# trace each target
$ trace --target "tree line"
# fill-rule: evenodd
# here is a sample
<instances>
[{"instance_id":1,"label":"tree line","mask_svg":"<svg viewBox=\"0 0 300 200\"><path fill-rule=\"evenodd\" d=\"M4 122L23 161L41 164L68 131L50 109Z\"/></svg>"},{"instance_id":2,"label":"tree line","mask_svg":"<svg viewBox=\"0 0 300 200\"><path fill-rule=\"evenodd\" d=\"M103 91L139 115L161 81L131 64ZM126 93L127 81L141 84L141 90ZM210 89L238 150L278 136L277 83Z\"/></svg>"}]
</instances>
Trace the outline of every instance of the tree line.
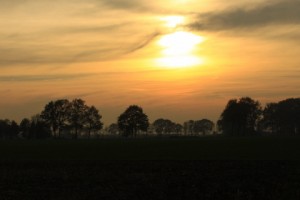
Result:
<instances>
[{"instance_id":1,"label":"tree line","mask_svg":"<svg viewBox=\"0 0 300 200\"><path fill-rule=\"evenodd\" d=\"M284 135L300 135L300 98L291 98L275 103L268 103L263 109L260 102L252 99L249 97L243 97L239 99L233 99L228 102L217 123L219 130L226 135L251 135L255 134Z\"/></svg>"},{"instance_id":2,"label":"tree line","mask_svg":"<svg viewBox=\"0 0 300 200\"><path fill-rule=\"evenodd\" d=\"M103 131L111 135L117 135L127 137L136 137L139 135L192 135L196 136L217 133L236 136L269 134L270 135L300 135L300 98L292 98L281 101L277 103L268 103L263 109L260 102L249 97L242 97L242 98L229 100L216 125L210 119L193 120L189 120L181 124L172 121L168 119L159 118L150 124L148 117L140 106L134 105L129 106L118 118L116 123L113 123L103 130L102 116L95 106L88 106L83 99L74 99L70 101L66 99L61 99L47 103L41 113L30 118L32 119L24 118L19 124L14 121L8 120L0 120L0 138L8 139L19 138L33 139L56 138L71 138L76 139L80 137L88 138L99 135Z\"/></svg>"}]
</instances>

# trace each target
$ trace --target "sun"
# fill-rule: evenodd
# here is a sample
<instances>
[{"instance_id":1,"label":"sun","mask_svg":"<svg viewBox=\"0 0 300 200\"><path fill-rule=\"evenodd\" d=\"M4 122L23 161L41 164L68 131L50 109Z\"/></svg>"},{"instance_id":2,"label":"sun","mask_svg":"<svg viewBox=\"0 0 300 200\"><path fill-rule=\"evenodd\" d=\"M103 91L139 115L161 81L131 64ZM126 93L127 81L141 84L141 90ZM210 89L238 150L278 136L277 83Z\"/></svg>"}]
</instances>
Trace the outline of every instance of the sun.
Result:
<instances>
[{"instance_id":1,"label":"sun","mask_svg":"<svg viewBox=\"0 0 300 200\"><path fill-rule=\"evenodd\" d=\"M158 41L158 45L162 48L162 56L156 60L157 65L164 67L173 68L180 68L189 67L201 64L204 61L199 57L194 54L194 53L198 44L202 43L204 40L204 38L190 32L178 31L164 36Z\"/></svg>"},{"instance_id":2,"label":"sun","mask_svg":"<svg viewBox=\"0 0 300 200\"><path fill-rule=\"evenodd\" d=\"M181 16L169 16L165 17L161 17L160 19L165 22L165 26L169 28L176 28L178 26L183 24L185 20L185 17Z\"/></svg>"}]
</instances>

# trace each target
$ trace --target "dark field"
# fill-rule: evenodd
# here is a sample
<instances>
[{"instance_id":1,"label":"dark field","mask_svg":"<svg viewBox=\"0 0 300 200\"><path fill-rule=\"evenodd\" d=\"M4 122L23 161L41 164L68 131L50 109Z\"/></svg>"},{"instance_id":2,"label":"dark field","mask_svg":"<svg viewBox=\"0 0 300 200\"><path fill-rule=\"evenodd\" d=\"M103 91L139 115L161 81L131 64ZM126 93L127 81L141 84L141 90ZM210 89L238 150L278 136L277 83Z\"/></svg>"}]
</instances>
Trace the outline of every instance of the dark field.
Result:
<instances>
[{"instance_id":1,"label":"dark field","mask_svg":"<svg viewBox=\"0 0 300 200\"><path fill-rule=\"evenodd\" d=\"M24 140L14 140L0 141L0 157L2 161L10 160L13 161L36 160L34 161L51 160L117 160L180 160L300 160L300 137L222 137L178 138L155 138L133 139L111 139L89 140L36 140L32 141Z\"/></svg>"},{"instance_id":2,"label":"dark field","mask_svg":"<svg viewBox=\"0 0 300 200\"><path fill-rule=\"evenodd\" d=\"M168 138L125 139L79 140L11 141L0 141L0 199L151 199L271 199L300 199L300 137L259 137L241 138L205 137L203 138Z\"/></svg>"}]
</instances>

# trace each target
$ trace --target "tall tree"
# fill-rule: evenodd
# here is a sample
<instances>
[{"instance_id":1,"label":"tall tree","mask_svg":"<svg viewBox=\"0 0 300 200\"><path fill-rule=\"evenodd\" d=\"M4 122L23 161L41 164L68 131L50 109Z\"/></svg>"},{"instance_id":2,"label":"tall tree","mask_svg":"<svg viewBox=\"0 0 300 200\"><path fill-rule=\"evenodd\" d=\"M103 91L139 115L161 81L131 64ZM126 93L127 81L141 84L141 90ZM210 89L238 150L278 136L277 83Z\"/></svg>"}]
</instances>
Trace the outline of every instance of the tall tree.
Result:
<instances>
[{"instance_id":1,"label":"tall tree","mask_svg":"<svg viewBox=\"0 0 300 200\"><path fill-rule=\"evenodd\" d=\"M31 121L27 118L25 118L21 121L20 126L20 130L21 136L25 138L29 138L30 133Z\"/></svg>"},{"instance_id":2,"label":"tall tree","mask_svg":"<svg viewBox=\"0 0 300 200\"><path fill-rule=\"evenodd\" d=\"M214 123L211 121L207 119L204 119L200 120L194 121L193 130L194 128L194 133L198 134L202 133L202 135L206 135L209 131L212 131L214 127Z\"/></svg>"},{"instance_id":3,"label":"tall tree","mask_svg":"<svg viewBox=\"0 0 300 200\"><path fill-rule=\"evenodd\" d=\"M154 128L155 132L159 135L168 134L170 134L175 125L171 120L165 119L160 118L160 119L155 120L153 123Z\"/></svg>"},{"instance_id":4,"label":"tall tree","mask_svg":"<svg viewBox=\"0 0 300 200\"><path fill-rule=\"evenodd\" d=\"M181 124L177 123L175 125L175 133L178 134L182 134L183 126Z\"/></svg>"},{"instance_id":5,"label":"tall tree","mask_svg":"<svg viewBox=\"0 0 300 200\"><path fill-rule=\"evenodd\" d=\"M278 105L276 115L278 122L277 121L279 128L280 132L284 134L291 134L293 135L300 134L300 98L291 98L279 102Z\"/></svg>"},{"instance_id":6,"label":"tall tree","mask_svg":"<svg viewBox=\"0 0 300 200\"><path fill-rule=\"evenodd\" d=\"M91 132L96 131L98 131L102 129L103 127L103 123L101 121L102 116L100 115L98 110L93 106L89 107L88 107L85 114L85 122L88 132L88 136L90 139L91 133Z\"/></svg>"},{"instance_id":7,"label":"tall tree","mask_svg":"<svg viewBox=\"0 0 300 200\"><path fill-rule=\"evenodd\" d=\"M12 122L11 120L10 126L10 130L9 137L12 138L16 138L18 136L19 132L19 125L13 120Z\"/></svg>"},{"instance_id":8,"label":"tall tree","mask_svg":"<svg viewBox=\"0 0 300 200\"><path fill-rule=\"evenodd\" d=\"M17 136L19 132L19 127L17 123L15 121L11 121L11 120L6 119L4 120L0 120L0 136L1 138L10 139L17 137Z\"/></svg>"},{"instance_id":9,"label":"tall tree","mask_svg":"<svg viewBox=\"0 0 300 200\"><path fill-rule=\"evenodd\" d=\"M35 115L30 120L26 118L21 121L20 126L20 134L21 134L23 138L30 139L42 139L49 138L52 136L50 128L48 124L41 118L39 114Z\"/></svg>"},{"instance_id":10,"label":"tall tree","mask_svg":"<svg viewBox=\"0 0 300 200\"><path fill-rule=\"evenodd\" d=\"M165 120L160 118L160 119L155 120L153 123L154 131L157 133L155 134L162 135L164 133L165 125Z\"/></svg>"},{"instance_id":11,"label":"tall tree","mask_svg":"<svg viewBox=\"0 0 300 200\"><path fill-rule=\"evenodd\" d=\"M74 138L77 139L78 137L78 133L84 126L84 125L87 121L87 115L88 107L82 99L74 99L70 104L70 108L68 118L68 120L70 127L74 129Z\"/></svg>"},{"instance_id":12,"label":"tall tree","mask_svg":"<svg viewBox=\"0 0 300 200\"><path fill-rule=\"evenodd\" d=\"M184 131L184 134L187 135L193 135L195 133L194 130L195 128L194 127L195 121L194 120L190 120L185 122L184 123L183 127Z\"/></svg>"},{"instance_id":13,"label":"tall tree","mask_svg":"<svg viewBox=\"0 0 300 200\"><path fill-rule=\"evenodd\" d=\"M267 104L264 110L263 115L264 113L261 123L264 130L265 131L278 134L293 135L295 135L300 134L300 98L291 98L279 102L277 103L273 103Z\"/></svg>"},{"instance_id":14,"label":"tall tree","mask_svg":"<svg viewBox=\"0 0 300 200\"><path fill-rule=\"evenodd\" d=\"M168 119L164 119L160 118L161 119L158 119L153 122L153 126L155 131L158 135L175 133L177 134L181 133L182 129L182 126L179 124L177 124Z\"/></svg>"},{"instance_id":15,"label":"tall tree","mask_svg":"<svg viewBox=\"0 0 300 200\"><path fill-rule=\"evenodd\" d=\"M41 117L50 127L55 138L56 137L60 137L61 132L63 128L67 125L68 119L69 118L70 102L66 99L60 99L62 100L53 101L49 102L45 107L41 114Z\"/></svg>"},{"instance_id":16,"label":"tall tree","mask_svg":"<svg viewBox=\"0 0 300 200\"><path fill-rule=\"evenodd\" d=\"M119 133L119 129L118 124L114 123L110 124L107 128L107 132L112 135L118 135Z\"/></svg>"},{"instance_id":17,"label":"tall tree","mask_svg":"<svg viewBox=\"0 0 300 200\"><path fill-rule=\"evenodd\" d=\"M50 138L51 136L51 131L48 124L41 118L39 114L32 116L30 126L30 130L29 134L28 139L43 139Z\"/></svg>"},{"instance_id":18,"label":"tall tree","mask_svg":"<svg viewBox=\"0 0 300 200\"><path fill-rule=\"evenodd\" d=\"M7 120L0 120L0 136L1 138L5 138L9 130L9 120L5 119Z\"/></svg>"},{"instance_id":19,"label":"tall tree","mask_svg":"<svg viewBox=\"0 0 300 200\"><path fill-rule=\"evenodd\" d=\"M122 131L124 136L136 136L139 131L147 131L149 124L148 116L145 114L144 113L142 108L136 105L131 105L126 109L124 113L121 114L118 118L118 125L120 130Z\"/></svg>"},{"instance_id":20,"label":"tall tree","mask_svg":"<svg viewBox=\"0 0 300 200\"><path fill-rule=\"evenodd\" d=\"M278 107L278 103L268 103L265 107L263 111L263 117L259 122L259 127L260 131L264 131L269 132L272 134L278 133L279 131Z\"/></svg>"},{"instance_id":21,"label":"tall tree","mask_svg":"<svg viewBox=\"0 0 300 200\"><path fill-rule=\"evenodd\" d=\"M245 135L250 134L255 132L256 127L257 123L260 118L262 111L262 109L259 102L254 100L249 97L243 97L239 99L240 100L234 99L230 100L227 105L225 109L221 115L220 120L218 123L219 127L222 127L222 131L226 134L231 135Z\"/></svg>"}]
</instances>

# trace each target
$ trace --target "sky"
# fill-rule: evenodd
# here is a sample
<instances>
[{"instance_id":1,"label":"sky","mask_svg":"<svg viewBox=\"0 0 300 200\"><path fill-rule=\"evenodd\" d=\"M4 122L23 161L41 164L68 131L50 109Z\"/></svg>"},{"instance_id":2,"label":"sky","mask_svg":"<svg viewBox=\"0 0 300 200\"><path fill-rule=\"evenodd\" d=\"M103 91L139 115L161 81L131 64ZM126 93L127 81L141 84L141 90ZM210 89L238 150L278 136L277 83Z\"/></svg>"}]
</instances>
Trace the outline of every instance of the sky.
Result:
<instances>
[{"instance_id":1,"label":"sky","mask_svg":"<svg viewBox=\"0 0 300 200\"><path fill-rule=\"evenodd\" d=\"M192 119L196 120L206 118L216 121L230 99L248 96L260 101L262 105L292 97L300 97L300 0L234 0L230 1L218 0L170 0L158 1L136 0L12 0L0 0L0 119L8 118L19 121L23 118L32 116L41 112L46 104L51 100L82 98L89 105L95 105L103 117L102 121L107 125L116 121L118 116L130 105L140 105L153 123L156 118L167 118L179 123Z\"/></svg>"}]
</instances>

